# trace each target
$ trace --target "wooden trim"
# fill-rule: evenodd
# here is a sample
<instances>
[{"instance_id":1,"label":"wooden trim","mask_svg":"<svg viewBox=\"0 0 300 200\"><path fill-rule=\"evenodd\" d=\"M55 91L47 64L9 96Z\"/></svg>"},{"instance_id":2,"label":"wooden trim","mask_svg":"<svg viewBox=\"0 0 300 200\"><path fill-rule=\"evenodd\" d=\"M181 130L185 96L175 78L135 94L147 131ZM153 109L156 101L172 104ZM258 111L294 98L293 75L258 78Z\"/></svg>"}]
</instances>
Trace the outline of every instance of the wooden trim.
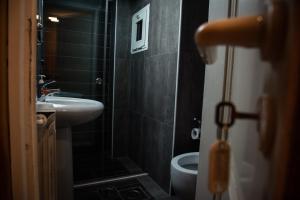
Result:
<instances>
[{"instance_id":1,"label":"wooden trim","mask_svg":"<svg viewBox=\"0 0 300 200\"><path fill-rule=\"evenodd\" d=\"M300 116L300 37L299 39L300 31L300 0L285 0L288 10L288 17L286 21L288 29L286 31L287 36L285 49L281 50L282 55L284 56L279 66L275 66L282 78L278 81L281 86L278 91L280 91L280 96L278 97L280 104L279 114L280 120L277 125L278 127L278 132L276 138L273 162L273 172L271 180L273 188L271 199L278 200L286 200L299 199L300 197L299 189L300 167L300 156L299 158L300 146L299 144L300 140L299 130Z\"/></svg>"},{"instance_id":2,"label":"wooden trim","mask_svg":"<svg viewBox=\"0 0 300 200\"><path fill-rule=\"evenodd\" d=\"M8 14L7 12L8 4L7 0L0 1L0 51L0 108L0 158L1 162L0 167L0 199L10 200L12 196L11 187L10 154L10 144L8 120L8 68L7 64L8 54L8 48L7 44L8 36Z\"/></svg>"},{"instance_id":3,"label":"wooden trim","mask_svg":"<svg viewBox=\"0 0 300 200\"><path fill-rule=\"evenodd\" d=\"M35 88L36 42L36 0L10 0L8 6L8 16L9 21L8 28L8 62L9 68L8 72L9 94L9 120L10 130L11 152L12 194L13 192L13 199L23 199L34 200L39 199L37 149L37 140L35 118Z\"/></svg>"}]
</instances>

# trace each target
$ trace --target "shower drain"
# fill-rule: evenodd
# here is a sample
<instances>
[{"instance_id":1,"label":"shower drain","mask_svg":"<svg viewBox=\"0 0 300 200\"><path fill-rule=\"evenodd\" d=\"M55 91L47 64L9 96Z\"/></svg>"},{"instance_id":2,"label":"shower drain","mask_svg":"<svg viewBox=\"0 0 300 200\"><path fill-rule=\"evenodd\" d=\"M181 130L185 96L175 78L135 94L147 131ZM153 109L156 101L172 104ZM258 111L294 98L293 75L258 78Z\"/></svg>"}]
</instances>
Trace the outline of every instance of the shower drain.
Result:
<instances>
[{"instance_id":1,"label":"shower drain","mask_svg":"<svg viewBox=\"0 0 300 200\"><path fill-rule=\"evenodd\" d=\"M137 182L135 182L134 186L132 183L127 185L126 182L124 185L112 186L106 186L101 188L100 187L98 191L101 199L110 200L148 200L153 199L143 187L142 185L141 185Z\"/></svg>"}]
</instances>

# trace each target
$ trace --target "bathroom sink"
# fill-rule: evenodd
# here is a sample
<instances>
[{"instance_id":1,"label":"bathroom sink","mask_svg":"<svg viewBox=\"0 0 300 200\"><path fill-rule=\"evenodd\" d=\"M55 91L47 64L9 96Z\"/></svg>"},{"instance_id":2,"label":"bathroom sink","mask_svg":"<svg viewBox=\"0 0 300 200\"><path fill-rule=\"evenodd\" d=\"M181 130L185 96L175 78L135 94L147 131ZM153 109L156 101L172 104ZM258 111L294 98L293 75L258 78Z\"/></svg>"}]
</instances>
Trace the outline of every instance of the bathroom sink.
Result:
<instances>
[{"instance_id":1,"label":"bathroom sink","mask_svg":"<svg viewBox=\"0 0 300 200\"><path fill-rule=\"evenodd\" d=\"M51 96L47 96L46 98L45 96L45 102L48 103L52 104L54 109L56 112L56 119L57 127L60 128L68 127L85 123L95 119L102 114L102 113L104 109L104 105L100 102L92 100L78 98L62 97Z\"/></svg>"},{"instance_id":2,"label":"bathroom sink","mask_svg":"<svg viewBox=\"0 0 300 200\"><path fill-rule=\"evenodd\" d=\"M53 112L55 111L53 106L54 105L50 103L37 101L36 104L36 112Z\"/></svg>"},{"instance_id":3,"label":"bathroom sink","mask_svg":"<svg viewBox=\"0 0 300 200\"><path fill-rule=\"evenodd\" d=\"M73 192L72 188L74 184L73 179L73 169L72 146L72 126L82 124L94 120L102 114L104 109L104 105L100 102L97 101L79 98L64 97L50 96L45 96L42 102L38 101L36 105L38 112L42 110L48 110L48 108L52 108L52 112L55 111L56 113L56 158L57 184L58 192L59 199L73 199Z\"/></svg>"}]
</instances>

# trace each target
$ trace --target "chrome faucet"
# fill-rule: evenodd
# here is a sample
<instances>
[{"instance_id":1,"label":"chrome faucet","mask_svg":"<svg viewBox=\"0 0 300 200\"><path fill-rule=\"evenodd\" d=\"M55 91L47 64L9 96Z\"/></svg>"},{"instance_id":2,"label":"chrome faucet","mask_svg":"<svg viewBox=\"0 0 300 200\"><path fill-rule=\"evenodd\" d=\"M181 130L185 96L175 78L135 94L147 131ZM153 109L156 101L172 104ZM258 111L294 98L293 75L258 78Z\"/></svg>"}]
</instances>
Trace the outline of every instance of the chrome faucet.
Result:
<instances>
[{"instance_id":1,"label":"chrome faucet","mask_svg":"<svg viewBox=\"0 0 300 200\"><path fill-rule=\"evenodd\" d=\"M56 83L56 81L55 80L47 82L42 85L42 88L45 88L49 85Z\"/></svg>"},{"instance_id":2,"label":"chrome faucet","mask_svg":"<svg viewBox=\"0 0 300 200\"><path fill-rule=\"evenodd\" d=\"M58 89L49 89L46 87L52 84L56 83L56 81L54 80L52 81L50 81L43 84L41 88L41 98L40 96L38 100L44 102L45 102L47 96L52 96L56 93L58 93L62 90Z\"/></svg>"}]
</instances>

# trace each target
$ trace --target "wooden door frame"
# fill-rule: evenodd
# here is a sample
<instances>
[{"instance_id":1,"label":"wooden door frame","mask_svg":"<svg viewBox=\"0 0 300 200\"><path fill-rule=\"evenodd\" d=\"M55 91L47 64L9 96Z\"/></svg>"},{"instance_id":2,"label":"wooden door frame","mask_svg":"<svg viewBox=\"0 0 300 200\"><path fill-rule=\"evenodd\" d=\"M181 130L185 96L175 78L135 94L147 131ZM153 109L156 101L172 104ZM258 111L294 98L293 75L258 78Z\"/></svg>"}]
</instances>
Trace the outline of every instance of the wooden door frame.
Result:
<instances>
[{"instance_id":1,"label":"wooden door frame","mask_svg":"<svg viewBox=\"0 0 300 200\"><path fill-rule=\"evenodd\" d=\"M35 73L36 61L36 0L7 0L1 2L1 16L6 12L8 17L1 19L1 26L6 23L6 29L1 29L7 35L1 35L1 54L7 56L1 57L1 80L0 84L1 90L1 98L0 102L1 110L1 114L0 123L2 134L0 134L1 148L0 156L6 158L4 163L7 175L4 180L0 182L7 183L7 187L0 190L4 190L9 199L18 199L39 200L37 149L37 140L35 118L35 83L36 77ZM8 42L2 43L4 41Z\"/></svg>"},{"instance_id":2,"label":"wooden door frame","mask_svg":"<svg viewBox=\"0 0 300 200\"><path fill-rule=\"evenodd\" d=\"M8 61L7 63L8 55L8 47L7 43L8 39L8 0L0 1L0 30L1 28L0 37L0 98L0 111L1 109L0 116L0 158L1 162L0 169L0 199L12 200L11 182L10 147L9 129L8 114Z\"/></svg>"},{"instance_id":3,"label":"wooden door frame","mask_svg":"<svg viewBox=\"0 0 300 200\"><path fill-rule=\"evenodd\" d=\"M279 101L281 105L278 105L281 117L277 124L278 129L273 153L271 177L271 187L272 194L270 199L281 200L300 199L299 188L299 182L300 174L299 170L300 166L300 156L299 158L300 146L299 144L300 140L299 130L300 116L300 37L299 39L300 31L300 2L297 0L281 0L286 3L286 5L288 10L286 22L287 27L286 36L286 43L285 47L281 52L284 59L274 67L278 70L278 74L283 74L278 89L280 96Z\"/></svg>"}]
</instances>

